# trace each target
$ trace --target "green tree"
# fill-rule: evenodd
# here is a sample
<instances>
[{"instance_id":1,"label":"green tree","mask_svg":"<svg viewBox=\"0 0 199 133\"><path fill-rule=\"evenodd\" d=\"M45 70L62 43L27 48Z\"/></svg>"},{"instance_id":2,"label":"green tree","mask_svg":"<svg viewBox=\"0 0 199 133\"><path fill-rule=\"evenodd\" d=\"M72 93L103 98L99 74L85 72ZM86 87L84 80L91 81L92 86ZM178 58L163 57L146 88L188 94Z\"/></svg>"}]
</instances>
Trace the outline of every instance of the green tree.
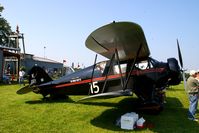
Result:
<instances>
[{"instance_id":1,"label":"green tree","mask_svg":"<svg viewBox=\"0 0 199 133\"><path fill-rule=\"evenodd\" d=\"M12 32L11 29L11 27L8 22L3 16L2 18L2 13L4 9L4 8L0 3L0 31L1 29L4 33L8 34Z\"/></svg>"}]
</instances>

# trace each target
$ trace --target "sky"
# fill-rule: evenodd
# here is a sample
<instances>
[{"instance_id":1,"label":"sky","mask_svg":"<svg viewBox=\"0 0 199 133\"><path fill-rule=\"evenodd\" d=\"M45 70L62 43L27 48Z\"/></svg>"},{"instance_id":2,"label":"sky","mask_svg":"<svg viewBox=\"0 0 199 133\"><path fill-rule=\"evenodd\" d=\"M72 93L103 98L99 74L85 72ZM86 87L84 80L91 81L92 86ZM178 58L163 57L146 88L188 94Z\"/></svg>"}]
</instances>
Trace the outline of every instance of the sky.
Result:
<instances>
[{"instance_id":1,"label":"sky","mask_svg":"<svg viewBox=\"0 0 199 133\"><path fill-rule=\"evenodd\" d=\"M21 33L24 33L25 41L25 48L27 53L32 54L36 56L45 57L61 62L65 59L70 66L74 61L75 65L79 64L84 66L88 66L94 64L95 53L85 47L85 41L89 34L96 29L113 21L125 21L134 22L140 25L144 31L148 46L150 50L151 54L150 56L160 61L166 62L168 58L174 57L178 59L176 39L178 38L181 49L183 59L184 69L199 69L199 61L198 57L199 45L199 7L198 9L199 1L197 0L121 0L34 0L30 1L26 0L1 0L0 4L5 7L2 16L7 19L14 32L18 24ZM104 60L105 58L98 56L98 61Z\"/></svg>"}]
</instances>

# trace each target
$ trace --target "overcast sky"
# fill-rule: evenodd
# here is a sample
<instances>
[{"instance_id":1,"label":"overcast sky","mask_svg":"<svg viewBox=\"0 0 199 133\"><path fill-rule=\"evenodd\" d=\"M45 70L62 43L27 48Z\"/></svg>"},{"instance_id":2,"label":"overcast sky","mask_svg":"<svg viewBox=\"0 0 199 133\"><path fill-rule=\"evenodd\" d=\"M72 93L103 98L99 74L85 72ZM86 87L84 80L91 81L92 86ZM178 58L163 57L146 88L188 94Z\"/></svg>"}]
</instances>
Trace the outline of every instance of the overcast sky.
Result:
<instances>
[{"instance_id":1,"label":"overcast sky","mask_svg":"<svg viewBox=\"0 0 199 133\"><path fill-rule=\"evenodd\" d=\"M199 46L199 7L198 9L199 1L197 0L129 0L53 0L16 0L18 1L10 0L2 0L0 2L5 9L3 12L2 16L6 18L14 31L15 31L18 24L20 32L24 33L25 39L26 52L37 56L44 57L44 53L46 57L61 62L66 59L70 66L72 62L76 63L84 64L85 66L92 65L94 61L95 53L85 47L85 41L89 34L96 29L115 20L116 21L130 21L138 24L143 28L152 57L161 61L167 61L167 58L172 57L178 58L176 40L178 38L181 48L184 61L184 69L199 69L199 60L198 56ZM99 61L105 58L100 57L98 60ZM44 47L46 47L45 52L44 51Z\"/></svg>"}]
</instances>

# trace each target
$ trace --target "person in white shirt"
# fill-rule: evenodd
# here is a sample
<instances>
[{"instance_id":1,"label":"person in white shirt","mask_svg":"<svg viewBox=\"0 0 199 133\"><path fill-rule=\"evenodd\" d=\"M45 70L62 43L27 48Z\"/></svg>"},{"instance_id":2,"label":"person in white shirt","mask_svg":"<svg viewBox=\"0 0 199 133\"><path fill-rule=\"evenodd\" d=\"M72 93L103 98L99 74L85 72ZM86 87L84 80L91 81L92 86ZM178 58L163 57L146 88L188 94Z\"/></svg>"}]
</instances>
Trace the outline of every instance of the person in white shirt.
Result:
<instances>
[{"instance_id":1,"label":"person in white shirt","mask_svg":"<svg viewBox=\"0 0 199 133\"><path fill-rule=\"evenodd\" d=\"M21 84L25 85L24 81L24 77L25 73L23 70L20 70L19 73L19 82L20 86Z\"/></svg>"}]
</instances>

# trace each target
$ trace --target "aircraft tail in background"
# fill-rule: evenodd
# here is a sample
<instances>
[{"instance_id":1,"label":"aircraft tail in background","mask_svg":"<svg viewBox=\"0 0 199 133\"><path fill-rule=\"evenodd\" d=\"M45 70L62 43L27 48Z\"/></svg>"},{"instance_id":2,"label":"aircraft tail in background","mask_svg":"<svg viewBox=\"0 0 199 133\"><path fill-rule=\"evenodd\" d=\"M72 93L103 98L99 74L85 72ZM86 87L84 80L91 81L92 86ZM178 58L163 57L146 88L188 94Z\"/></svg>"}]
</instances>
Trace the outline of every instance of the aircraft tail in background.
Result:
<instances>
[{"instance_id":1,"label":"aircraft tail in background","mask_svg":"<svg viewBox=\"0 0 199 133\"><path fill-rule=\"evenodd\" d=\"M29 85L22 87L19 91L18 89L17 94L25 94L30 92L34 90L35 87L36 89L38 85L51 81L52 81L52 79L45 71L45 70L38 66L34 66L29 72L28 74L29 76Z\"/></svg>"}]
</instances>

